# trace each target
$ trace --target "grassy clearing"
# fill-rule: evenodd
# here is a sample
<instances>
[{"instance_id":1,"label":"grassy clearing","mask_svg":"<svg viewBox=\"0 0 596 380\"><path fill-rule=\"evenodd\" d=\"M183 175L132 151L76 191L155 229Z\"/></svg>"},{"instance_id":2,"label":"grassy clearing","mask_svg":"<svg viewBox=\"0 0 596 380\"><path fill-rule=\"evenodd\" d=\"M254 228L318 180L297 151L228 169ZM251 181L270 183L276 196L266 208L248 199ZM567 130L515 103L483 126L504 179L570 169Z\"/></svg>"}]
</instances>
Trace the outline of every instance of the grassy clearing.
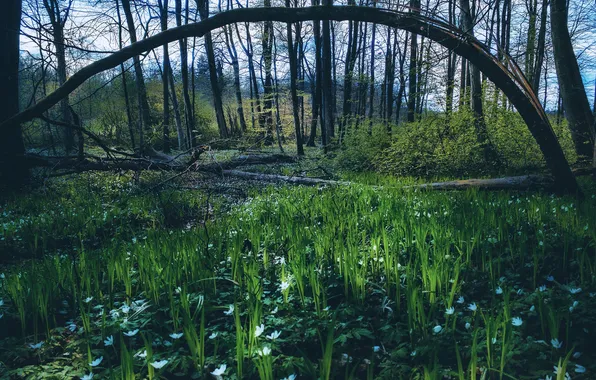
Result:
<instances>
[{"instance_id":1,"label":"grassy clearing","mask_svg":"<svg viewBox=\"0 0 596 380\"><path fill-rule=\"evenodd\" d=\"M277 379L292 376L326 379L355 378L452 378L456 379L566 377L590 379L596 368L596 349L590 344L596 331L596 292L596 190L589 187L585 201L537 193L437 192L404 191L397 186L377 188L361 185L338 188L268 187L254 190L249 198L229 208L209 194L171 189L157 193L140 192L126 177L86 175L76 180L53 181L46 190L5 203L0 214L0 249L5 253L35 255L32 259L6 266L1 277L0 364L6 377L40 378L44 376L127 379L142 378L244 378Z\"/></svg>"}]
</instances>

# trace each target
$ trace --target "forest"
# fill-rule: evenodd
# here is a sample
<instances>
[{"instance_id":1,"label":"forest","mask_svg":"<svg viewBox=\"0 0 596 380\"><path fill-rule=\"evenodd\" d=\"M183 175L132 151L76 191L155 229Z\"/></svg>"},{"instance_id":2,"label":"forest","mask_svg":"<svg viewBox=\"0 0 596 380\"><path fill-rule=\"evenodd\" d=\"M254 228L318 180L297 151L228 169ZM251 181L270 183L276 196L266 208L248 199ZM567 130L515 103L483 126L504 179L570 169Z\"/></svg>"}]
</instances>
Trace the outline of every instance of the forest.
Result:
<instances>
[{"instance_id":1,"label":"forest","mask_svg":"<svg viewBox=\"0 0 596 380\"><path fill-rule=\"evenodd\" d=\"M320 379L501 379L579 380L596 378L596 216L596 1L590 0L3 0L0 6L0 346L0 379Z\"/></svg>"}]
</instances>

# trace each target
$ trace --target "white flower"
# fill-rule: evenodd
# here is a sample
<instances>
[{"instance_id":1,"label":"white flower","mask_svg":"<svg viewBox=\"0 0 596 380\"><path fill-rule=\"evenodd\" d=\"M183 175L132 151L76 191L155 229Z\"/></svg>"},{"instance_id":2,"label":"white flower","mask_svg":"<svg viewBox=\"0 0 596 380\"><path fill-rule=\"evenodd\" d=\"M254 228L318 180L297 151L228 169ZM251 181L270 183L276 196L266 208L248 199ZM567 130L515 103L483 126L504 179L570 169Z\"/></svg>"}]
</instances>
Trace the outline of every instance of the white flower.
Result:
<instances>
[{"instance_id":1,"label":"white flower","mask_svg":"<svg viewBox=\"0 0 596 380\"><path fill-rule=\"evenodd\" d=\"M436 334L440 333L442 330L443 329L442 326L438 325L433 328L433 332Z\"/></svg>"},{"instance_id":2,"label":"white flower","mask_svg":"<svg viewBox=\"0 0 596 380\"><path fill-rule=\"evenodd\" d=\"M530 309L530 312L533 312L535 310L535 306L533 304Z\"/></svg>"},{"instance_id":3,"label":"white flower","mask_svg":"<svg viewBox=\"0 0 596 380\"><path fill-rule=\"evenodd\" d=\"M379 352L380 350L380 346L373 346L373 352Z\"/></svg>"},{"instance_id":4,"label":"white flower","mask_svg":"<svg viewBox=\"0 0 596 380\"><path fill-rule=\"evenodd\" d=\"M147 352L145 349L144 351L140 351L133 356L136 357L143 358L143 359L147 357Z\"/></svg>"},{"instance_id":5,"label":"white flower","mask_svg":"<svg viewBox=\"0 0 596 380\"><path fill-rule=\"evenodd\" d=\"M451 308L447 308L445 311L445 314L449 315L453 315L454 313L454 307L449 307Z\"/></svg>"},{"instance_id":6,"label":"white flower","mask_svg":"<svg viewBox=\"0 0 596 380\"><path fill-rule=\"evenodd\" d=\"M477 311L477 305L474 303L472 303L468 305L468 310L473 311L473 312Z\"/></svg>"},{"instance_id":7,"label":"white flower","mask_svg":"<svg viewBox=\"0 0 596 380\"><path fill-rule=\"evenodd\" d=\"M93 379L93 373L88 373L90 374L85 375L80 378L80 380L89 380Z\"/></svg>"},{"instance_id":8,"label":"white flower","mask_svg":"<svg viewBox=\"0 0 596 380\"><path fill-rule=\"evenodd\" d=\"M218 332L213 332L209 337L209 339L214 339L218 336Z\"/></svg>"},{"instance_id":9,"label":"white flower","mask_svg":"<svg viewBox=\"0 0 596 380\"><path fill-rule=\"evenodd\" d=\"M582 290L582 288L570 288L569 291L571 294L576 294L581 292Z\"/></svg>"},{"instance_id":10,"label":"white flower","mask_svg":"<svg viewBox=\"0 0 596 380\"><path fill-rule=\"evenodd\" d=\"M112 335L108 337L104 340L104 345L107 346L109 346L113 345L114 339Z\"/></svg>"},{"instance_id":11,"label":"white flower","mask_svg":"<svg viewBox=\"0 0 596 380\"><path fill-rule=\"evenodd\" d=\"M0 307L4 305L4 300L2 299L0 299Z\"/></svg>"},{"instance_id":12,"label":"white flower","mask_svg":"<svg viewBox=\"0 0 596 380\"><path fill-rule=\"evenodd\" d=\"M173 333L171 334L168 335L173 339L176 340L182 337L183 335L183 333Z\"/></svg>"},{"instance_id":13,"label":"white flower","mask_svg":"<svg viewBox=\"0 0 596 380\"><path fill-rule=\"evenodd\" d=\"M232 303L230 306L229 304L229 309L223 313L226 315L232 315L234 311L234 306Z\"/></svg>"},{"instance_id":14,"label":"white flower","mask_svg":"<svg viewBox=\"0 0 596 380\"><path fill-rule=\"evenodd\" d=\"M154 367L156 369L160 369L164 367L168 362L168 360L160 360L162 361L157 361L150 363L152 367Z\"/></svg>"},{"instance_id":15,"label":"white flower","mask_svg":"<svg viewBox=\"0 0 596 380\"><path fill-rule=\"evenodd\" d=\"M95 367L99 365L103 360L103 356L102 356L98 358L89 363L89 364L91 367Z\"/></svg>"},{"instance_id":16,"label":"white flower","mask_svg":"<svg viewBox=\"0 0 596 380\"><path fill-rule=\"evenodd\" d=\"M86 303L88 303L93 300L93 297L88 297L83 301Z\"/></svg>"},{"instance_id":17,"label":"white flower","mask_svg":"<svg viewBox=\"0 0 596 380\"><path fill-rule=\"evenodd\" d=\"M42 341L36 344L29 344L29 346L30 348L35 350L39 349L43 346L44 342Z\"/></svg>"},{"instance_id":18,"label":"white flower","mask_svg":"<svg viewBox=\"0 0 596 380\"><path fill-rule=\"evenodd\" d=\"M140 331L137 329L134 330L126 332L124 332L124 336L125 335L129 337L131 337L137 334Z\"/></svg>"},{"instance_id":19,"label":"white flower","mask_svg":"<svg viewBox=\"0 0 596 380\"><path fill-rule=\"evenodd\" d=\"M466 329L470 329L471 328L471 324L468 322L466 322L465 327Z\"/></svg>"},{"instance_id":20,"label":"white flower","mask_svg":"<svg viewBox=\"0 0 596 380\"><path fill-rule=\"evenodd\" d=\"M69 325L68 323L67 329L68 327L69 331L74 332L76 329L76 324L72 323L70 323Z\"/></svg>"},{"instance_id":21,"label":"white flower","mask_svg":"<svg viewBox=\"0 0 596 380\"><path fill-rule=\"evenodd\" d=\"M560 341L556 338L555 338L551 340L551 343L553 347L558 349L562 347L563 342L558 342Z\"/></svg>"},{"instance_id":22,"label":"white flower","mask_svg":"<svg viewBox=\"0 0 596 380\"><path fill-rule=\"evenodd\" d=\"M269 356L271 353L271 349L268 347L264 347L262 350L260 349L257 351L260 357L261 356Z\"/></svg>"},{"instance_id":23,"label":"white flower","mask_svg":"<svg viewBox=\"0 0 596 380\"><path fill-rule=\"evenodd\" d=\"M416 356L417 352L416 350L415 350L411 352L410 355L411 356L413 357Z\"/></svg>"},{"instance_id":24,"label":"white flower","mask_svg":"<svg viewBox=\"0 0 596 380\"><path fill-rule=\"evenodd\" d=\"M281 331L275 331L269 335L268 335L265 337L269 339L272 340L278 339L281 334Z\"/></svg>"},{"instance_id":25,"label":"white flower","mask_svg":"<svg viewBox=\"0 0 596 380\"><path fill-rule=\"evenodd\" d=\"M580 358L582 354L582 352L576 352L573 354L573 358L576 359Z\"/></svg>"},{"instance_id":26,"label":"white flower","mask_svg":"<svg viewBox=\"0 0 596 380\"><path fill-rule=\"evenodd\" d=\"M221 377L225 372L227 368L227 366L226 364L222 364L221 366L214 370L211 374L217 377Z\"/></svg>"},{"instance_id":27,"label":"white flower","mask_svg":"<svg viewBox=\"0 0 596 380\"><path fill-rule=\"evenodd\" d=\"M503 289L499 286L496 290L497 291L495 291L497 295L501 295L503 293Z\"/></svg>"},{"instance_id":28,"label":"white flower","mask_svg":"<svg viewBox=\"0 0 596 380\"><path fill-rule=\"evenodd\" d=\"M287 290L290 286L289 282L285 281L282 281L280 285L280 289L283 291Z\"/></svg>"},{"instance_id":29,"label":"white flower","mask_svg":"<svg viewBox=\"0 0 596 380\"><path fill-rule=\"evenodd\" d=\"M121 309L125 314L128 314L130 310L130 307L129 306L125 304L125 305L122 306Z\"/></svg>"},{"instance_id":30,"label":"white flower","mask_svg":"<svg viewBox=\"0 0 596 380\"><path fill-rule=\"evenodd\" d=\"M521 317L516 317L512 318L512 325L518 327L522 325L523 323L523 322Z\"/></svg>"},{"instance_id":31,"label":"white flower","mask_svg":"<svg viewBox=\"0 0 596 380\"><path fill-rule=\"evenodd\" d=\"M554 281L554 277L551 275L550 274L547 278L547 281L552 282Z\"/></svg>"},{"instance_id":32,"label":"white flower","mask_svg":"<svg viewBox=\"0 0 596 380\"><path fill-rule=\"evenodd\" d=\"M271 311L271 314L276 314L278 312L278 308L277 305L273 311Z\"/></svg>"},{"instance_id":33,"label":"white flower","mask_svg":"<svg viewBox=\"0 0 596 380\"><path fill-rule=\"evenodd\" d=\"M584 373L586 372L586 368L578 364L576 364L575 372L578 373Z\"/></svg>"},{"instance_id":34,"label":"white flower","mask_svg":"<svg viewBox=\"0 0 596 380\"><path fill-rule=\"evenodd\" d=\"M292 374L287 377L280 380L294 380L298 377L294 374Z\"/></svg>"},{"instance_id":35,"label":"white flower","mask_svg":"<svg viewBox=\"0 0 596 380\"><path fill-rule=\"evenodd\" d=\"M456 302L459 304L463 304L465 301L463 296L460 296Z\"/></svg>"},{"instance_id":36,"label":"white flower","mask_svg":"<svg viewBox=\"0 0 596 380\"><path fill-rule=\"evenodd\" d=\"M265 328L264 329L264 324L260 324L262 325L256 327L255 332L255 337L259 337L263 333Z\"/></svg>"},{"instance_id":37,"label":"white flower","mask_svg":"<svg viewBox=\"0 0 596 380\"><path fill-rule=\"evenodd\" d=\"M542 285L537 289L541 292L547 291L545 290L547 289L546 285Z\"/></svg>"},{"instance_id":38,"label":"white flower","mask_svg":"<svg viewBox=\"0 0 596 380\"><path fill-rule=\"evenodd\" d=\"M495 338L494 336L491 340L492 344L496 344L497 340L496 336Z\"/></svg>"},{"instance_id":39,"label":"white flower","mask_svg":"<svg viewBox=\"0 0 596 380\"><path fill-rule=\"evenodd\" d=\"M169 347L173 345L172 344L170 341L166 340L165 341L164 339L163 344L165 347Z\"/></svg>"}]
</instances>

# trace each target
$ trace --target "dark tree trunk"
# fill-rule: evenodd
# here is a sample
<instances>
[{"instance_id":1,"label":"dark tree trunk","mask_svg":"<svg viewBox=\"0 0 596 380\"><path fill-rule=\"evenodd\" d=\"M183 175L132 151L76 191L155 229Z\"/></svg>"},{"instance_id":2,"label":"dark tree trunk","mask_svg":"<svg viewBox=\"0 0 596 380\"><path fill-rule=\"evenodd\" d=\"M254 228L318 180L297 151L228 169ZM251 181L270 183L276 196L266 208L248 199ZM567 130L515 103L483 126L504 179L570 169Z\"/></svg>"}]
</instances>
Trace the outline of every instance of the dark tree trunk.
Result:
<instances>
[{"instance_id":1,"label":"dark tree trunk","mask_svg":"<svg viewBox=\"0 0 596 380\"><path fill-rule=\"evenodd\" d=\"M141 63L138 55L133 57L133 63L135 74L135 81L137 89L137 97L140 117L139 120L139 153L143 154L145 147L145 131L151 126L150 112L147 98L147 94ZM131 45L138 41L137 40L135 24L130 6L130 0L122 0L122 5L125 16L130 37Z\"/></svg>"},{"instance_id":2,"label":"dark tree trunk","mask_svg":"<svg viewBox=\"0 0 596 380\"><path fill-rule=\"evenodd\" d=\"M594 140L594 117L591 111L580 72L571 41L567 24L567 0L551 0L551 30L555 64L563 103L577 154L585 159L593 158Z\"/></svg>"},{"instance_id":3,"label":"dark tree trunk","mask_svg":"<svg viewBox=\"0 0 596 380\"><path fill-rule=\"evenodd\" d=\"M469 63L469 67L471 83L470 91L475 128L478 142L481 146L484 154L484 158L487 163L493 163L496 158L496 153L492 145L489 140L484 118L482 92L482 87L479 68L476 65ZM460 0L462 24L463 30L470 35L474 37L473 26L473 19L468 0Z\"/></svg>"},{"instance_id":4,"label":"dark tree trunk","mask_svg":"<svg viewBox=\"0 0 596 380\"><path fill-rule=\"evenodd\" d=\"M208 64L211 88L218 127L221 138L227 138L229 135L226 123L221 93L220 83L218 79L216 63L212 37L211 33L209 32L204 35L204 41ZM200 20L206 20L209 16L209 4L208 0L196 0L199 11Z\"/></svg>"},{"instance_id":5,"label":"dark tree trunk","mask_svg":"<svg viewBox=\"0 0 596 380\"><path fill-rule=\"evenodd\" d=\"M120 65L121 75L125 105L127 118L127 122L130 136L132 150L135 151L135 146L134 129L132 116L131 111L131 106L128 91L126 71L125 71L123 62ZM119 4L119 0L116 0L116 7L118 23L118 27L119 47L121 50L123 47L123 29L121 17Z\"/></svg>"},{"instance_id":6,"label":"dark tree trunk","mask_svg":"<svg viewBox=\"0 0 596 380\"><path fill-rule=\"evenodd\" d=\"M2 51L0 58L0 99L0 122L6 120L19 112L19 86L18 82L19 64L19 40L21 16L21 0L8 0L3 4L3 8L0 14L0 51ZM28 175L27 169L23 162L16 158L24 154L24 147L20 125L12 128L4 130L0 139L0 187L17 189L24 183Z\"/></svg>"},{"instance_id":7,"label":"dark tree trunk","mask_svg":"<svg viewBox=\"0 0 596 380\"><path fill-rule=\"evenodd\" d=\"M313 20L313 32L315 43L315 64L314 81L312 97L312 114L310 134L307 146L313 147L315 146L316 132L321 109L322 93L322 78L321 45L320 20ZM318 5L318 0L312 0L312 5ZM323 147L326 147L326 141L323 141ZM321 123L322 131L324 128L323 122ZM326 136L323 130L322 132L322 136Z\"/></svg>"},{"instance_id":8,"label":"dark tree trunk","mask_svg":"<svg viewBox=\"0 0 596 380\"><path fill-rule=\"evenodd\" d=\"M194 111L190 96L189 87L188 58L188 38L183 38L179 40L181 67L182 91L184 106L186 130L190 132L185 137L183 125L177 122L177 132L179 149L182 149L187 144L186 139L188 139L188 143L191 147L195 145L195 133L193 132L196 128L194 118ZM182 26L182 0L175 0L176 26ZM186 6L185 23L188 23L188 18L189 7L188 0L186 0ZM176 111L179 115L179 108L176 101ZM175 88L172 84L173 95L176 96L175 92Z\"/></svg>"},{"instance_id":9,"label":"dark tree trunk","mask_svg":"<svg viewBox=\"0 0 596 380\"><path fill-rule=\"evenodd\" d=\"M44 6L48 14L52 28L52 35L57 63L56 68L58 84L63 85L66 81L67 76L66 69L66 63L64 33L64 27L70 12L70 8L62 9L58 0L43 0ZM74 146L74 131L68 128L62 128L63 140L65 151L67 155L71 152ZM67 96L60 103L60 117L63 122L68 124L72 124L71 115L69 109L69 100Z\"/></svg>"},{"instance_id":10,"label":"dark tree trunk","mask_svg":"<svg viewBox=\"0 0 596 380\"><path fill-rule=\"evenodd\" d=\"M288 23L286 27L290 69L290 88L292 103L292 110L296 137L297 155L304 155L299 116L299 105L297 91L297 79L298 75L297 68L297 44L294 44L293 37L292 24ZM286 0L286 7L290 7L290 0Z\"/></svg>"},{"instance_id":11,"label":"dark tree trunk","mask_svg":"<svg viewBox=\"0 0 596 380\"><path fill-rule=\"evenodd\" d=\"M274 33L273 24L271 21L265 21L264 26L262 42L263 56L265 75L263 99L264 107L263 111L266 137L265 135L265 145L273 145L273 82L271 70L272 68L272 59L273 33ZM271 0L265 0L264 7L271 7Z\"/></svg>"},{"instance_id":12,"label":"dark tree trunk","mask_svg":"<svg viewBox=\"0 0 596 380\"><path fill-rule=\"evenodd\" d=\"M322 121L323 119L322 127L325 131L323 144L326 148L327 142L327 138L333 137L334 131L333 99L332 86L332 53L331 42L330 21L324 20L322 23ZM331 0L323 0L323 6L333 6L333 1Z\"/></svg>"},{"instance_id":13,"label":"dark tree trunk","mask_svg":"<svg viewBox=\"0 0 596 380\"><path fill-rule=\"evenodd\" d=\"M369 89L370 95L370 99L368 116L369 120L369 134L372 134L373 118L374 106L375 84L375 51L376 29L376 24L372 23L372 32L370 50L371 50L370 77L370 91Z\"/></svg>"},{"instance_id":14,"label":"dark tree trunk","mask_svg":"<svg viewBox=\"0 0 596 380\"><path fill-rule=\"evenodd\" d=\"M534 72L532 78L530 82L535 93L538 93L539 89L540 83L541 72L543 64L545 52L545 44L546 36L547 20L548 0L542 0L542 5L540 21L540 30L538 36L537 46L536 61L534 65Z\"/></svg>"},{"instance_id":15,"label":"dark tree trunk","mask_svg":"<svg viewBox=\"0 0 596 380\"><path fill-rule=\"evenodd\" d=\"M247 129L244 113L240 81L240 70L238 61L238 57L233 37L232 32L231 26L224 29L224 33L226 40L226 44L232 63L234 74L234 82L235 94L237 106L237 112L240 124L241 131L246 133Z\"/></svg>"},{"instance_id":16,"label":"dark tree trunk","mask_svg":"<svg viewBox=\"0 0 596 380\"><path fill-rule=\"evenodd\" d=\"M163 145L162 150L166 153L170 153L170 142L169 135L170 113L169 90L169 74L171 70L170 64L168 44L167 43L163 45L163 65L162 76L163 98L163 132L162 141ZM168 0L158 0L158 4L160 9L160 18L161 30L163 31L167 30L168 16ZM171 91L175 91L174 86Z\"/></svg>"},{"instance_id":17,"label":"dark tree trunk","mask_svg":"<svg viewBox=\"0 0 596 380\"><path fill-rule=\"evenodd\" d=\"M411 39L410 52L409 82L409 84L407 107L407 122L414 122L415 118L417 91L417 71L418 67L417 63L418 49L418 37L414 34ZM410 0L410 11L416 15L420 13L420 0Z\"/></svg>"}]
</instances>

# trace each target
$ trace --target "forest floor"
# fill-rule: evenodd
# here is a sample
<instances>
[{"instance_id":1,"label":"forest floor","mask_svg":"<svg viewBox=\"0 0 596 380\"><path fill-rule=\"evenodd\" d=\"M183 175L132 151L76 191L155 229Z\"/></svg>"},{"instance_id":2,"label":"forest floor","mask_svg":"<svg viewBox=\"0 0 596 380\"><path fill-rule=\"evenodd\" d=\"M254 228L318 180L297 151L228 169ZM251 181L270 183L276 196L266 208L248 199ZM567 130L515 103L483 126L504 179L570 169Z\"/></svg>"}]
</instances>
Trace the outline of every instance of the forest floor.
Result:
<instances>
[{"instance_id":1,"label":"forest floor","mask_svg":"<svg viewBox=\"0 0 596 380\"><path fill-rule=\"evenodd\" d=\"M168 173L87 173L50 179L29 193L9 197L0 206L0 378L91 378L128 379L142 378L309 379L396 379L400 378L509 379L565 378L590 379L596 372L596 296L596 187L590 179L581 180L586 198L560 197L544 192L425 191L403 187L417 182L372 174L335 173L313 160L300 163L250 168L259 172L351 180L353 185L307 187L265 183L191 173L174 178ZM223 152L217 159L224 159L233 153Z\"/></svg>"}]
</instances>

